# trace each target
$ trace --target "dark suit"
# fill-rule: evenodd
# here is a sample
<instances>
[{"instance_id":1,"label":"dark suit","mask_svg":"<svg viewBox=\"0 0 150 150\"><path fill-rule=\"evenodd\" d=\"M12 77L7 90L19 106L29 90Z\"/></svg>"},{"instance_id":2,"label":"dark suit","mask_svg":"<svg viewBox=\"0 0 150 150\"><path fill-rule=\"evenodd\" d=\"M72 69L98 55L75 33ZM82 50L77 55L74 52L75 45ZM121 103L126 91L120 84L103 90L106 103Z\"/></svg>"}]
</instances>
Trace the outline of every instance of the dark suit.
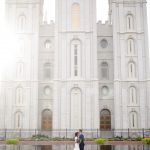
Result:
<instances>
[{"instance_id":1,"label":"dark suit","mask_svg":"<svg viewBox=\"0 0 150 150\"><path fill-rule=\"evenodd\" d=\"M84 135L82 133L79 135L79 139L80 141L79 146L80 150L84 150L84 144L85 146L84 141Z\"/></svg>"}]
</instances>

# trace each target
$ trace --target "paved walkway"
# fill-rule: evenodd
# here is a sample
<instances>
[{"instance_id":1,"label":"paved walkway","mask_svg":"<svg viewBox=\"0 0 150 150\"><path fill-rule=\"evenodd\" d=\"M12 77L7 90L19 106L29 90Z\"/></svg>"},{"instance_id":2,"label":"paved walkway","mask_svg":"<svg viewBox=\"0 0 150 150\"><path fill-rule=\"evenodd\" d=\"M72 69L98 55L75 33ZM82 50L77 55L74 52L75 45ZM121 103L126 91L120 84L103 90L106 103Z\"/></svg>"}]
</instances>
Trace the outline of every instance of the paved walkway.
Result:
<instances>
[{"instance_id":1,"label":"paved walkway","mask_svg":"<svg viewBox=\"0 0 150 150\"><path fill-rule=\"evenodd\" d=\"M20 141L20 143L18 144L25 145L57 145L72 144L73 146L74 142L74 141ZM146 144L142 141L109 141L104 144L106 145L141 145ZM91 144L89 145L95 144L97 144L93 141L86 141L85 144ZM0 144L5 144L5 142L3 141L1 141Z\"/></svg>"}]
</instances>

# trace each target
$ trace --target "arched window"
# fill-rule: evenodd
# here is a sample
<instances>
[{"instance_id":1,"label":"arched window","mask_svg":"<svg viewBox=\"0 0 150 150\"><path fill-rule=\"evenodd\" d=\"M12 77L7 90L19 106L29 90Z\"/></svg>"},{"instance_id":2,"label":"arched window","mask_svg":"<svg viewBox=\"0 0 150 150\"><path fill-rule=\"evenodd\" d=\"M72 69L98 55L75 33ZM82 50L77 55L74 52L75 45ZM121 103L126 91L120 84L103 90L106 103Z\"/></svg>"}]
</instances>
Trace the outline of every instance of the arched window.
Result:
<instances>
[{"instance_id":1,"label":"arched window","mask_svg":"<svg viewBox=\"0 0 150 150\"><path fill-rule=\"evenodd\" d=\"M132 62L130 62L129 65L129 78L135 78L136 76L136 68L134 63Z\"/></svg>"},{"instance_id":2,"label":"arched window","mask_svg":"<svg viewBox=\"0 0 150 150\"><path fill-rule=\"evenodd\" d=\"M133 129L137 129L138 127L138 119L137 112L131 112L130 115L129 119L131 120L129 120L130 124L130 128Z\"/></svg>"},{"instance_id":3,"label":"arched window","mask_svg":"<svg viewBox=\"0 0 150 150\"><path fill-rule=\"evenodd\" d=\"M52 67L50 63L45 63L44 66L44 79L52 79Z\"/></svg>"},{"instance_id":4,"label":"arched window","mask_svg":"<svg viewBox=\"0 0 150 150\"><path fill-rule=\"evenodd\" d=\"M108 63L107 62L103 62L102 64L101 62L101 78L104 79L109 79L109 70Z\"/></svg>"},{"instance_id":5,"label":"arched window","mask_svg":"<svg viewBox=\"0 0 150 150\"><path fill-rule=\"evenodd\" d=\"M82 94L80 89L78 88L73 88L71 91L71 129L78 129L82 128L81 124L82 118L82 108L81 110L82 102Z\"/></svg>"},{"instance_id":6,"label":"arched window","mask_svg":"<svg viewBox=\"0 0 150 150\"><path fill-rule=\"evenodd\" d=\"M51 41L50 40L46 40L45 43L45 47L46 49L50 49L51 47Z\"/></svg>"},{"instance_id":7,"label":"arched window","mask_svg":"<svg viewBox=\"0 0 150 150\"><path fill-rule=\"evenodd\" d=\"M103 130L110 130L111 128L111 114L109 110L105 109L101 111L100 114L100 129Z\"/></svg>"},{"instance_id":8,"label":"arched window","mask_svg":"<svg viewBox=\"0 0 150 150\"><path fill-rule=\"evenodd\" d=\"M71 43L71 71L72 69L71 73L72 71L72 76L77 77L81 75L81 45L79 40L73 40Z\"/></svg>"},{"instance_id":9,"label":"arched window","mask_svg":"<svg viewBox=\"0 0 150 150\"><path fill-rule=\"evenodd\" d=\"M48 109L44 109L46 110L43 110L42 115L42 117L41 124L42 122L41 126L42 130L51 130L52 128L52 111Z\"/></svg>"},{"instance_id":10,"label":"arched window","mask_svg":"<svg viewBox=\"0 0 150 150\"><path fill-rule=\"evenodd\" d=\"M20 32L24 32L25 30L26 23L26 19L25 15L20 15L18 19L18 31Z\"/></svg>"},{"instance_id":11,"label":"arched window","mask_svg":"<svg viewBox=\"0 0 150 150\"><path fill-rule=\"evenodd\" d=\"M24 72L24 63L22 62L18 62L17 65L17 78L19 79L23 78Z\"/></svg>"},{"instance_id":12,"label":"arched window","mask_svg":"<svg viewBox=\"0 0 150 150\"><path fill-rule=\"evenodd\" d=\"M15 115L15 128L17 129L21 129L23 126L23 117L21 112L16 112Z\"/></svg>"},{"instance_id":13,"label":"arched window","mask_svg":"<svg viewBox=\"0 0 150 150\"><path fill-rule=\"evenodd\" d=\"M135 49L134 40L132 39L128 39L128 55L132 55L130 56L135 55Z\"/></svg>"},{"instance_id":14,"label":"arched window","mask_svg":"<svg viewBox=\"0 0 150 150\"><path fill-rule=\"evenodd\" d=\"M74 3L72 6L72 29L74 30L78 30L80 27L80 5L78 3Z\"/></svg>"},{"instance_id":15,"label":"arched window","mask_svg":"<svg viewBox=\"0 0 150 150\"><path fill-rule=\"evenodd\" d=\"M20 105L23 104L23 88L21 87L17 87L16 90L16 105Z\"/></svg>"},{"instance_id":16,"label":"arched window","mask_svg":"<svg viewBox=\"0 0 150 150\"><path fill-rule=\"evenodd\" d=\"M133 30L134 28L134 20L132 15L127 15L127 30Z\"/></svg>"},{"instance_id":17,"label":"arched window","mask_svg":"<svg viewBox=\"0 0 150 150\"><path fill-rule=\"evenodd\" d=\"M136 105L137 103L137 95L136 88L134 87L130 87L129 89L130 103L131 104Z\"/></svg>"}]
</instances>

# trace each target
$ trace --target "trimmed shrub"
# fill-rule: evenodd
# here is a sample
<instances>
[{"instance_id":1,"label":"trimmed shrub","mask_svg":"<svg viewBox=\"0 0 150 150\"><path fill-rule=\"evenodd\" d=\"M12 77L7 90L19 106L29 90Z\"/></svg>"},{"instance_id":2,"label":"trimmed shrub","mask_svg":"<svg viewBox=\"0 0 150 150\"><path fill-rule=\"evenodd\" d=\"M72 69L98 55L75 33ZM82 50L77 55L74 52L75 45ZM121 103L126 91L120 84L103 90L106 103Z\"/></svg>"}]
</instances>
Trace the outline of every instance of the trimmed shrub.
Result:
<instances>
[{"instance_id":1,"label":"trimmed shrub","mask_svg":"<svg viewBox=\"0 0 150 150\"><path fill-rule=\"evenodd\" d=\"M144 138L143 141L147 143L146 144L150 145L150 138Z\"/></svg>"},{"instance_id":2,"label":"trimmed shrub","mask_svg":"<svg viewBox=\"0 0 150 150\"><path fill-rule=\"evenodd\" d=\"M46 135L39 134L35 135L32 135L32 138L40 139L41 138L47 139L50 138Z\"/></svg>"},{"instance_id":3,"label":"trimmed shrub","mask_svg":"<svg viewBox=\"0 0 150 150\"><path fill-rule=\"evenodd\" d=\"M135 138L136 141L142 141L143 138L139 136L140 137Z\"/></svg>"},{"instance_id":4,"label":"trimmed shrub","mask_svg":"<svg viewBox=\"0 0 150 150\"><path fill-rule=\"evenodd\" d=\"M103 138L99 138L95 140L96 144L105 144L105 143L107 140Z\"/></svg>"},{"instance_id":5,"label":"trimmed shrub","mask_svg":"<svg viewBox=\"0 0 150 150\"><path fill-rule=\"evenodd\" d=\"M15 145L19 143L19 140L17 139L7 139L6 142L6 144L11 144Z\"/></svg>"},{"instance_id":6,"label":"trimmed shrub","mask_svg":"<svg viewBox=\"0 0 150 150\"><path fill-rule=\"evenodd\" d=\"M32 139L40 141L45 141L49 140L49 137L46 135L38 134L36 135L32 135Z\"/></svg>"},{"instance_id":7,"label":"trimmed shrub","mask_svg":"<svg viewBox=\"0 0 150 150\"><path fill-rule=\"evenodd\" d=\"M123 139L123 137L121 136L117 136L113 139L116 141L122 141Z\"/></svg>"}]
</instances>

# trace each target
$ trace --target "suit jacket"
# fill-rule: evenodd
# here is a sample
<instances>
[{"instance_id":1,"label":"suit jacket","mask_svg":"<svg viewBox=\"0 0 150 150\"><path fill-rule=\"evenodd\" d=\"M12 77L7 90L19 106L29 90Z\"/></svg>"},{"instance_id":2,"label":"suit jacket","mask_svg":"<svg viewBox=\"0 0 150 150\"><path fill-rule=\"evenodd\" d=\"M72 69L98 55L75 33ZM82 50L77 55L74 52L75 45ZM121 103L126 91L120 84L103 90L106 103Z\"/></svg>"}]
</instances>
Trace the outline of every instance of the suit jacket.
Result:
<instances>
[{"instance_id":1,"label":"suit jacket","mask_svg":"<svg viewBox=\"0 0 150 150\"><path fill-rule=\"evenodd\" d=\"M81 133L79 136L80 144L84 144L84 135Z\"/></svg>"}]
</instances>

